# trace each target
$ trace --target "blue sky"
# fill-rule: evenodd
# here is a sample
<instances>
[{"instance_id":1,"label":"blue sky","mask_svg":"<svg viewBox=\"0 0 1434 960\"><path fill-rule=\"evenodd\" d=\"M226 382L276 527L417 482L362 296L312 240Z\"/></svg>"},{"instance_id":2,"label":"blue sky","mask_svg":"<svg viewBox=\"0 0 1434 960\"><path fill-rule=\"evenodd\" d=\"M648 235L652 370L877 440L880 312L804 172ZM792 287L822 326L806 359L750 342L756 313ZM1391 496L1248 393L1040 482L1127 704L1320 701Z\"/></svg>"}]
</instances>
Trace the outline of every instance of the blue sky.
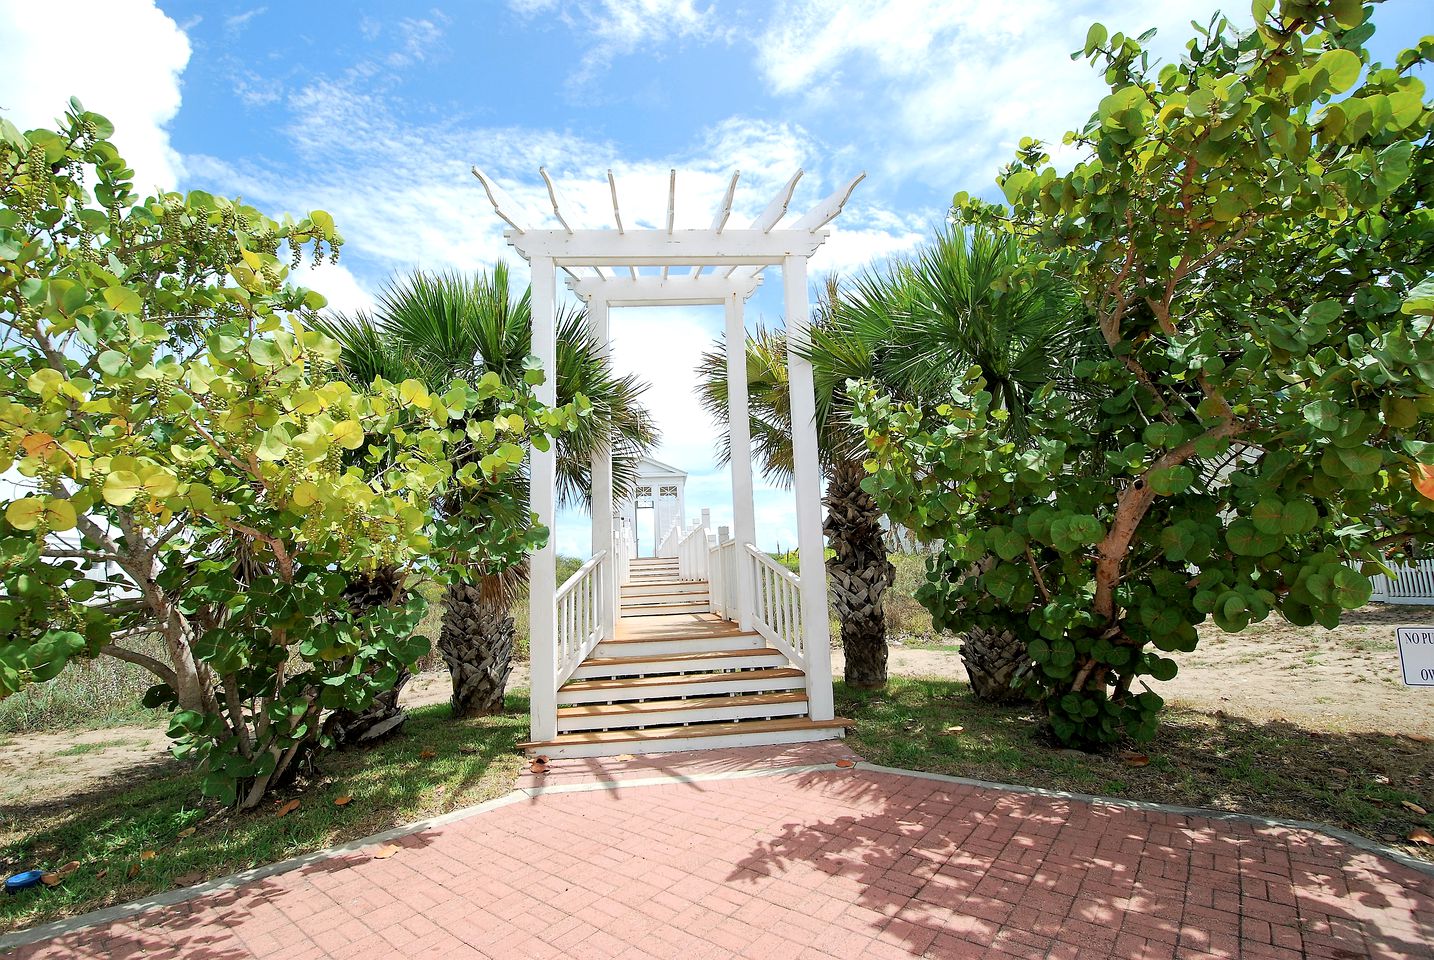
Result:
<instances>
[{"instance_id":1,"label":"blue sky","mask_svg":"<svg viewBox=\"0 0 1434 960\"><path fill-rule=\"evenodd\" d=\"M536 168L546 164L583 226L610 225L605 171L616 170L625 215L654 224L665 216L668 169L678 168L677 224L706 226L733 170L743 171L732 222L749 221L798 166L808 171L791 206L797 215L859 170L869 172L813 265L814 277L910 250L939 222L956 190L995 196L993 176L1023 134L1055 140L1090 114L1102 90L1094 70L1069 58L1093 20L1133 34L1157 26L1156 51L1168 58L1219 5L1205 0L1029 0L993 3L976 0L451 0L437 4L388 2L220 3L203 0L0 0L0 107L23 128L47 123L72 93L117 123L117 141L144 183L242 196L272 213L329 209L348 241L340 265L303 278L342 309L363 308L391 273L416 267L473 270L513 256L468 167L476 162L537 216L546 206ZM692 366L722 324L716 309L684 308L614 311L615 360L653 383L649 399L665 432L659 458L690 470L688 509L709 505L719 523L731 517L726 474L712 463L713 428L692 397ZM1429 0L1392 0L1377 9L1374 51L1384 60L1431 28ZM791 492L766 487L758 492L758 535L768 549L795 541ZM774 270L749 307L749 321L779 322L779 273ZM586 553L588 519L572 513L559 517L557 544L564 553ZM1224 5L1246 19L1246 2Z\"/></svg>"}]
</instances>

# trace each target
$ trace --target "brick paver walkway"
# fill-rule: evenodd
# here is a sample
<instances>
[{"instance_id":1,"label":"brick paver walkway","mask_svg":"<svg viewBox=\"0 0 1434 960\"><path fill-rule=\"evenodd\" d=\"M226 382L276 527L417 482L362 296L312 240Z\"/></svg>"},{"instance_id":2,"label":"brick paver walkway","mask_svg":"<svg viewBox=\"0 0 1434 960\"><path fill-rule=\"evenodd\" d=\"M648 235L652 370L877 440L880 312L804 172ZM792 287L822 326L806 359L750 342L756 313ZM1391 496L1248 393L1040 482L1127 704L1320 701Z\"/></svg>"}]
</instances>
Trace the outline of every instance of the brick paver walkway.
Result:
<instances>
[{"instance_id":1,"label":"brick paver walkway","mask_svg":"<svg viewBox=\"0 0 1434 960\"><path fill-rule=\"evenodd\" d=\"M16 958L341 958L490 957L653 958L1040 957L1341 958L1434 956L1434 878L1317 833L984 789L855 768L712 780L699 776L748 766L741 753L702 758L683 782L586 792L551 792L403 839L399 854L379 861L366 852L340 856L279 876L18 949ZM554 767L553 781L573 786L609 774L611 766ZM628 779L680 772L680 761L662 757L625 770Z\"/></svg>"}]
</instances>

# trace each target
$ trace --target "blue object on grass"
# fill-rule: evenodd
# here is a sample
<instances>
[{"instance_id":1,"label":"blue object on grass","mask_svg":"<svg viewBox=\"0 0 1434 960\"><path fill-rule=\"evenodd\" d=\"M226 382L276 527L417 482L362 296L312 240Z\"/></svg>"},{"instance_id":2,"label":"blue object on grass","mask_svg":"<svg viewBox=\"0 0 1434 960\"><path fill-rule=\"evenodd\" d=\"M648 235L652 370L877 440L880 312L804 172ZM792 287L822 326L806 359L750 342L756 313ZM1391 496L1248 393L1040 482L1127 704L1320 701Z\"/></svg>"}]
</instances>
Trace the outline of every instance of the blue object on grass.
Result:
<instances>
[{"instance_id":1,"label":"blue object on grass","mask_svg":"<svg viewBox=\"0 0 1434 960\"><path fill-rule=\"evenodd\" d=\"M39 884L43 875L43 871L31 870L15 874L6 879L5 888L7 893L15 893Z\"/></svg>"}]
</instances>

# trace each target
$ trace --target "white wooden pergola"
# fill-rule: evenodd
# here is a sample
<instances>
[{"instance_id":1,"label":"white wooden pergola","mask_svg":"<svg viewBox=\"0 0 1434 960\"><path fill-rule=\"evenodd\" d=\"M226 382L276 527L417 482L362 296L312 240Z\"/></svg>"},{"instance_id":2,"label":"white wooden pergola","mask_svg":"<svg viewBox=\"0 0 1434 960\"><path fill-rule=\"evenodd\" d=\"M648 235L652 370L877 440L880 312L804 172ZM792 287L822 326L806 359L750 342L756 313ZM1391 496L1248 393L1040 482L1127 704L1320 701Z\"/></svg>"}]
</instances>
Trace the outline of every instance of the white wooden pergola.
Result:
<instances>
[{"instance_id":1,"label":"white wooden pergola","mask_svg":"<svg viewBox=\"0 0 1434 960\"><path fill-rule=\"evenodd\" d=\"M799 169L746 228L728 227L740 174L734 172L708 229L675 228L676 170L669 177L666 228L635 229L624 225L616 181L608 170L614 225L596 229L578 228L569 223L551 177L539 168L557 227L534 228L492 178L473 167L495 212L508 226L504 236L531 266L533 351L550 375L537 392L543 403L554 403L556 271L565 272L569 289L584 302L595 339L610 349L609 311L612 307L722 304L725 316L735 544L757 560L756 539L746 375L744 306L769 266L781 266L788 344L799 561L799 616L765 618L798 624L800 636L782 637L755 610L760 563L736 562L736 617L744 631L757 627L804 664L811 719L830 721L833 715L827 598L812 368L801 352L810 332L807 262L828 235L824 228L839 214L864 174L857 175L789 225L781 224L802 173ZM590 578L575 613L559 608L554 540L531 555L530 622L532 736L535 741L551 740L557 732L557 690L597 643L616 637L618 610L611 455L605 450L592 463L592 558L574 578ZM530 505L540 521L552 528L555 499L555 453L532 451Z\"/></svg>"}]
</instances>

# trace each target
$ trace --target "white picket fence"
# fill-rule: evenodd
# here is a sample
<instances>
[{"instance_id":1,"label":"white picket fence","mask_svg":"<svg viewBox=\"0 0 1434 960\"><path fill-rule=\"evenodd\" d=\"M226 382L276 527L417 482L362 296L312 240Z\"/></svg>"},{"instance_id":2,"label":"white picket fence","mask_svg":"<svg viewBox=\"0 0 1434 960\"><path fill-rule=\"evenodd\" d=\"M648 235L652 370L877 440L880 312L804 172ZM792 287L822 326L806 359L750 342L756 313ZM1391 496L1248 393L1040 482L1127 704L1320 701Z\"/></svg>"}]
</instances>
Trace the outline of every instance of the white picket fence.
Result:
<instances>
[{"instance_id":1,"label":"white picket fence","mask_svg":"<svg viewBox=\"0 0 1434 960\"><path fill-rule=\"evenodd\" d=\"M1434 605L1434 560L1419 560L1411 564L1389 565L1396 575L1392 578L1379 573L1370 578L1373 591L1371 601L1401 604Z\"/></svg>"}]
</instances>

